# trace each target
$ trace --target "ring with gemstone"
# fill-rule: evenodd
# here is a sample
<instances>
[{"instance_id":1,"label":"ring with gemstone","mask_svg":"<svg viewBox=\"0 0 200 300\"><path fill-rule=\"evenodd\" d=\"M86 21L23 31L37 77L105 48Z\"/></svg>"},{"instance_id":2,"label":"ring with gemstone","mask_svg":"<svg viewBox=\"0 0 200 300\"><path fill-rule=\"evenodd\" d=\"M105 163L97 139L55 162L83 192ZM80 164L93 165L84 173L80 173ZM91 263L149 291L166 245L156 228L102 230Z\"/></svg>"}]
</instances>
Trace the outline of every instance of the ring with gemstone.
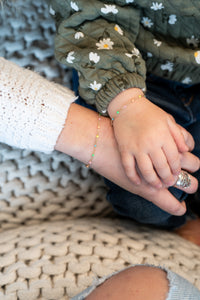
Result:
<instances>
[{"instance_id":1,"label":"ring with gemstone","mask_svg":"<svg viewBox=\"0 0 200 300\"><path fill-rule=\"evenodd\" d=\"M189 187L191 184L191 180L190 176L187 172L182 170L178 176L178 178L175 184L175 186L185 188Z\"/></svg>"}]
</instances>

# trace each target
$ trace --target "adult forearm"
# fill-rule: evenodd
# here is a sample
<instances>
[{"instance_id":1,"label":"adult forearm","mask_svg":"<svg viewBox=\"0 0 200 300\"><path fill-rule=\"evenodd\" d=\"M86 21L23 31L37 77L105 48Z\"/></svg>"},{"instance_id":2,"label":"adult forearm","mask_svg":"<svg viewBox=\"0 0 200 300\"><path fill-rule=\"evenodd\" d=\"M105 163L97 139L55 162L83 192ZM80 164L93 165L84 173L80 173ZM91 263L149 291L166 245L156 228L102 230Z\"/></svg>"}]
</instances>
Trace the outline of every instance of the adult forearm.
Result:
<instances>
[{"instance_id":1,"label":"adult forearm","mask_svg":"<svg viewBox=\"0 0 200 300\"><path fill-rule=\"evenodd\" d=\"M55 148L57 150L68 154L86 164L91 159L91 155L93 151L95 142L95 137L97 133L98 113L73 103L70 107L66 121L65 125L57 141ZM103 117L101 115L101 119L99 122L99 138L97 142L97 146L95 151L95 155L92 161L92 168L96 170L99 173L106 177L106 175L111 176L111 171L108 171L110 165L111 170L118 169L118 172L123 172L123 168L119 162L120 158L117 149L117 147L113 132L109 118ZM113 176L114 179L114 173Z\"/></svg>"},{"instance_id":2,"label":"adult forearm","mask_svg":"<svg viewBox=\"0 0 200 300\"><path fill-rule=\"evenodd\" d=\"M93 151L95 142L95 138L97 131L98 117L98 113L83 107L74 103L70 107L65 125L57 141L55 148L57 150L65 153L77 159L86 164L91 159L91 155ZM91 167L98 173L128 190L133 192L133 186L125 174L120 160L120 156L117 147L116 141L114 137L112 126L109 118L103 117L101 115L99 134L99 138L97 142L97 145Z\"/></svg>"}]
</instances>

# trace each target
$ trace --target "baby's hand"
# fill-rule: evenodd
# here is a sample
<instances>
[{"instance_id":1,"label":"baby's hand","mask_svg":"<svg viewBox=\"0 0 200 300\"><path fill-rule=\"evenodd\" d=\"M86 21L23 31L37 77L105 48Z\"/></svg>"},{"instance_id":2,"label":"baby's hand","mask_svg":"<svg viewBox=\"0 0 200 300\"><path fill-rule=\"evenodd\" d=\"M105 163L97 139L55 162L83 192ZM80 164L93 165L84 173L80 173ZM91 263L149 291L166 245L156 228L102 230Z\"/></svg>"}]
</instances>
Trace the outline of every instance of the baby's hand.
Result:
<instances>
[{"instance_id":1,"label":"baby's hand","mask_svg":"<svg viewBox=\"0 0 200 300\"><path fill-rule=\"evenodd\" d=\"M123 166L128 177L134 184L140 184L141 180L142 176L145 181L156 188L160 188L164 186L170 186L174 184L176 176L181 170L180 153L190 150L186 144L183 133L179 125L177 125L172 116L167 113L152 103L144 97L139 97L142 92L138 89L130 89L135 91L132 98L128 92L128 96L123 92L126 97L123 97L123 104L121 104L118 97L117 102L109 104L109 113L111 117L114 117L113 125L115 135L121 156ZM133 103L129 104L125 109L121 109L116 118L116 104L121 107L125 104L129 102L131 98L134 99ZM116 96L121 97L121 95Z\"/></svg>"}]
</instances>

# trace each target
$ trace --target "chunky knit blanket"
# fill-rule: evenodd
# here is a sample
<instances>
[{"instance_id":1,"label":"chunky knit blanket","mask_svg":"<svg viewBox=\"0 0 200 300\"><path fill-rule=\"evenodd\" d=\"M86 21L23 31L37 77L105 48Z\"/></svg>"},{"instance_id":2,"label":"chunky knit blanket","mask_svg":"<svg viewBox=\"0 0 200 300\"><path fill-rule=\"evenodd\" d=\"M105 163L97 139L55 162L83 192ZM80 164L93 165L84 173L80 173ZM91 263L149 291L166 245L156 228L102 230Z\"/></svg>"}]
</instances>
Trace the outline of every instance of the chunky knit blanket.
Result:
<instances>
[{"instance_id":1,"label":"chunky knit blanket","mask_svg":"<svg viewBox=\"0 0 200 300\"><path fill-rule=\"evenodd\" d=\"M0 144L0 299L4 300L61 299L68 299L90 285L95 277L105 275L135 263L148 263L158 265L164 265L187 279L200 289L200 252L199 247L169 232L151 229L118 217L113 212L106 200L106 188L102 179L92 171L85 168L82 164L68 156L55 151L49 155L38 152L26 151ZM54 24L49 15L46 3L42 0L26 1L18 0L12 5L7 1L0 13L0 56L13 61L21 66L33 69L49 79L69 87L71 86L71 71L59 65L55 60L53 54L53 44Z\"/></svg>"}]
</instances>

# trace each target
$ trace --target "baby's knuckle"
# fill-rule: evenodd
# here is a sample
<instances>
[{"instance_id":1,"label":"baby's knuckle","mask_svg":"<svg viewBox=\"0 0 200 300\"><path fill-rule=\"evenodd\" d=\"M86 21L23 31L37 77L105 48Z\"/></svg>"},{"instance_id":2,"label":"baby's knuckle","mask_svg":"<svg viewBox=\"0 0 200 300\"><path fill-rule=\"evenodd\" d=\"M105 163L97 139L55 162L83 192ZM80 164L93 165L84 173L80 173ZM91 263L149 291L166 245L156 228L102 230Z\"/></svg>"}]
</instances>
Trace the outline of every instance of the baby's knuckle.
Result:
<instances>
[{"instance_id":1,"label":"baby's knuckle","mask_svg":"<svg viewBox=\"0 0 200 300\"><path fill-rule=\"evenodd\" d=\"M177 155L175 155L170 159L170 163L171 167L172 167L176 168L180 166L180 157L178 153Z\"/></svg>"},{"instance_id":2,"label":"baby's knuckle","mask_svg":"<svg viewBox=\"0 0 200 300\"><path fill-rule=\"evenodd\" d=\"M169 171L169 168L168 163L163 163L165 162L158 164L156 168L156 169L158 172Z\"/></svg>"},{"instance_id":3,"label":"baby's knuckle","mask_svg":"<svg viewBox=\"0 0 200 300\"><path fill-rule=\"evenodd\" d=\"M123 145L119 145L119 150L121 154L121 156L126 156L127 154L127 146Z\"/></svg>"},{"instance_id":4,"label":"baby's knuckle","mask_svg":"<svg viewBox=\"0 0 200 300\"><path fill-rule=\"evenodd\" d=\"M128 155L127 151L120 151L121 158L123 162L123 165L127 165L128 167Z\"/></svg>"},{"instance_id":5,"label":"baby's knuckle","mask_svg":"<svg viewBox=\"0 0 200 300\"><path fill-rule=\"evenodd\" d=\"M150 146L155 143L154 139L152 135L148 135L147 137L140 142L139 147L141 150L148 149L145 151L148 151Z\"/></svg>"},{"instance_id":6,"label":"baby's knuckle","mask_svg":"<svg viewBox=\"0 0 200 300\"><path fill-rule=\"evenodd\" d=\"M125 172L126 174L129 178L133 176L133 174L132 167L126 162L124 162L123 167L124 165Z\"/></svg>"},{"instance_id":7,"label":"baby's knuckle","mask_svg":"<svg viewBox=\"0 0 200 300\"><path fill-rule=\"evenodd\" d=\"M143 168L142 171L143 176L148 177L151 179L149 180L154 180L150 177L152 176L152 170L147 168Z\"/></svg>"},{"instance_id":8,"label":"baby's knuckle","mask_svg":"<svg viewBox=\"0 0 200 300\"><path fill-rule=\"evenodd\" d=\"M127 167L129 168L125 169L126 174L130 181L134 183L135 185L137 182L137 176L136 175L131 168Z\"/></svg>"},{"instance_id":9,"label":"baby's knuckle","mask_svg":"<svg viewBox=\"0 0 200 300\"><path fill-rule=\"evenodd\" d=\"M128 177L133 183L138 185L136 178L136 176L131 174L126 176L128 176Z\"/></svg>"},{"instance_id":10,"label":"baby's knuckle","mask_svg":"<svg viewBox=\"0 0 200 300\"><path fill-rule=\"evenodd\" d=\"M160 182L156 179L152 180L150 179L148 179L148 183L153 186L155 186Z\"/></svg>"}]
</instances>

